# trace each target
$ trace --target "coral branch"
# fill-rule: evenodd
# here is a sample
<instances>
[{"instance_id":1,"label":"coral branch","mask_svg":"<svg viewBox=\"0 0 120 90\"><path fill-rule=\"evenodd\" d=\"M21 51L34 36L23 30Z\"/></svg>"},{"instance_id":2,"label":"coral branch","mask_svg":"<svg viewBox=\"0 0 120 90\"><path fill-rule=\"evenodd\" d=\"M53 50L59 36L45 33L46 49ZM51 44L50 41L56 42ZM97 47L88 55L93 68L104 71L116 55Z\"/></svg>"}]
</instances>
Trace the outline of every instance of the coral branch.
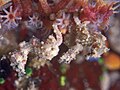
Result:
<instances>
[{"instance_id":1,"label":"coral branch","mask_svg":"<svg viewBox=\"0 0 120 90\"><path fill-rule=\"evenodd\" d=\"M47 1L48 0L39 0L40 4L42 8L46 14L50 14L51 13L51 9Z\"/></svg>"},{"instance_id":2,"label":"coral branch","mask_svg":"<svg viewBox=\"0 0 120 90\"><path fill-rule=\"evenodd\" d=\"M55 13L64 8L65 8L65 6L72 0L62 0L57 4L53 7L54 12L53 10L54 14Z\"/></svg>"}]
</instances>

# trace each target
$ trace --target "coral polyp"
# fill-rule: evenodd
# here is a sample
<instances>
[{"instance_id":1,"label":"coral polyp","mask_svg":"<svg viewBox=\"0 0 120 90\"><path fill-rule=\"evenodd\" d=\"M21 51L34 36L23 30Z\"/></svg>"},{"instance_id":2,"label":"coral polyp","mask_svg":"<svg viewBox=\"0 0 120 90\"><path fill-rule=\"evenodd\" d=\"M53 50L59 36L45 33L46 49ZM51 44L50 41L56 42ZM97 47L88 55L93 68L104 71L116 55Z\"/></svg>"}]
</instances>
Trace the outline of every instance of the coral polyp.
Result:
<instances>
[{"instance_id":1,"label":"coral polyp","mask_svg":"<svg viewBox=\"0 0 120 90\"><path fill-rule=\"evenodd\" d=\"M13 9L13 8L14 7L10 6L9 12L5 9L2 10L8 15L0 15L0 17L5 19L2 24L4 25L7 24L5 25L9 28L7 29L16 28L18 26L18 22L17 24L16 20L21 20L22 18L17 16L17 10L18 10L17 8L14 12Z\"/></svg>"},{"instance_id":2,"label":"coral polyp","mask_svg":"<svg viewBox=\"0 0 120 90\"><path fill-rule=\"evenodd\" d=\"M34 15L31 17L29 17L28 25L32 26L33 27L37 27L42 28L43 26L43 22L39 20L39 17Z\"/></svg>"},{"instance_id":3,"label":"coral polyp","mask_svg":"<svg viewBox=\"0 0 120 90\"><path fill-rule=\"evenodd\" d=\"M69 24L70 14L68 15L65 14L65 11L62 15L62 18L58 19L56 19L57 25L59 25L61 29L66 28Z\"/></svg>"}]
</instances>

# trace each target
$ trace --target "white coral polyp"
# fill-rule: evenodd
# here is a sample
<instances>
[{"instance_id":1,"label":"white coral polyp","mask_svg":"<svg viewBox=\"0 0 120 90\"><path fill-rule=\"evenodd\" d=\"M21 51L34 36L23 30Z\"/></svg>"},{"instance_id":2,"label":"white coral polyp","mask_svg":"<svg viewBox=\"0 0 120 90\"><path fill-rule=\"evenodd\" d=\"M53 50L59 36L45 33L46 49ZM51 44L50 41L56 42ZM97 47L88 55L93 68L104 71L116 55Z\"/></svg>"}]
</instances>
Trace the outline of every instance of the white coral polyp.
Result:
<instances>
[{"instance_id":1,"label":"white coral polyp","mask_svg":"<svg viewBox=\"0 0 120 90\"><path fill-rule=\"evenodd\" d=\"M37 27L42 28L43 27L43 23L40 19L39 21L39 17L35 15L31 16L33 17L29 17L28 26L28 27L33 28L35 27L36 29Z\"/></svg>"},{"instance_id":2,"label":"white coral polyp","mask_svg":"<svg viewBox=\"0 0 120 90\"><path fill-rule=\"evenodd\" d=\"M70 14L65 14L65 11L64 13L63 11L62 18L58 19L56 19L56 23L59 27L60 26L61 29L65 28L69 25L70 19Z\"/></svg>"},{"instance_id":3,"label":"white coral polyp","mask_svg":"<svg viewBox=\"0 0 120 90\"><path fill-rule=\"evenodd\" d=\"M16 16L18 9L18 7L14 12L12 7L11 5L9 12L5 9L2 10L7 14L5 15L0 15L1 18L5 18L5 19L2 24L7 26L9 28L7 29L16 28L18 25L19 24L15 21L20 20L23 18Z\"/></svg>"}]
</instances>

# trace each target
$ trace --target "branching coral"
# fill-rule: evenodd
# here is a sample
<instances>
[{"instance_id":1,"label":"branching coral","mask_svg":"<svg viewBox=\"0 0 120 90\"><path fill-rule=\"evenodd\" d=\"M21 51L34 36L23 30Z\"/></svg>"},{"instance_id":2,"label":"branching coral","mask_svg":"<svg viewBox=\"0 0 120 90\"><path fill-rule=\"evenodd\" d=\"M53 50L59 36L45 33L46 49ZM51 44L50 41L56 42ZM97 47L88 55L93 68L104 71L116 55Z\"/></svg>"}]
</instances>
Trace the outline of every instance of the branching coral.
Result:
<instances>
[{"instance_id":1,"label":"branching coral","mask_svg":"<svg viewBox=\"0 0 120 90\"><path fill-rule=\"evenodd\" d=\"M88 4L86 7L85 5L81 11L81 14L80 19L83 21L87 20L90 21L95 24L96 27L101 27L105 26L105 27L109 25L108 23L109 21L110 16L117 11L115 11L119 6L118 4L117 6L113 8L114 3L108 3L108 4L103 1L104 0L99 1L101 0L97 0L94 5Z\"/></svg>"},{"instance_id":2,"label":"branching coral","mask_svg":"<svg viewBox=\"0 0 120 90\"><path fill-rule=\"evenodd\" d=\"M0 8L7 3L11 1L12 0L0 0Z\"/></svg>"},{"instance_id":3,"label":"branching coral","mask_svg":"<svg viewBox=\"0 0 120 90\"><path fill-rule=\"evenodd\" d=\"M44 11L46 14L50 14L51 13L51 9L49 5L48 4L47 0L39 0L41 6L44 10Z\"/></svg>"},{"instance_id":4,"label":"branching coral","mask_svg":"<svg viewBox=\"0 0 120 90\"><path fill-rule=\"evenodd\" d=\"M74 2L76 3L72 5L74 6L69 8L69 12L73 12L73 13L77 11L80 14L79 17L81 21L90 21L92 23L92 27L94 27L94 29L104 28L104 30L107 26L108 28L109 23L109 19L112 14L113 16L113 13L119 13L119 11L116 11L119 6L119 4L117 6L113 7L116 3L117 3L119 2L110 2L108 3L107 1L107 3L103 0L77 0Z\"/></svg>"}]
</instances>

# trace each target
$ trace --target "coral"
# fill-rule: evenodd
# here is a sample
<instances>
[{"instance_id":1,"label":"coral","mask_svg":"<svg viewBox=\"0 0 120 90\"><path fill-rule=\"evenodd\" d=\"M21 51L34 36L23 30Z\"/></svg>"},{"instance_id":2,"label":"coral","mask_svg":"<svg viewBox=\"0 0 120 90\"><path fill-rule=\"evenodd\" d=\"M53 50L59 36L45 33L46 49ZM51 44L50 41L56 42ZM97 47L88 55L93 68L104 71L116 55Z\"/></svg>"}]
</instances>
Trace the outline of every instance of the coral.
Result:
<instances>
[{"instance_id":1,"label":"coral","mask_svg":"<svg viewBox=\"0 0 120 90\"><path fill-rule=\"evenodd\" d=\"M57 19L56 20L56 24L60 27L58 28L63 29L67 28L70 22L70 14L66 15L65 12L63 12L62 17L63 18Z\"/></svg>"},{"instance_id":2,"label":"coral","mask_svg":"<svg viewBox=\"0 0 120 90\"><path fill-rule=\"evenodd\" d=\"M34 26L37 25L38 20L38 16L37 18L34 14L33 17L29 17L30 20L29 21L30 24Z\"/></svg>"},{"instance_id":3,"label":"coral","mask_svg":"<svg viewBox=\"0 0 120 90\"><path fill-rule=\"evenodd\" d=\"M48 0L39 0L39 2L41 6L44 11L44 13L49 14L51 13L51 9L47 1Z\"/></svg>"},{"instance_id":4,"label":"coral","mask_svg":"<svg viewBox=\"0 0 120 90\"><path fill-rule=\"evenodd\" d=\"M42 28L43 27L43 23L40 19L39 21L39 17L36 15L31 16L33 17L29 17L30 20L28 22L28 27L31 28L35 29L36 28Z\"/></svg>"},{"instance_id":5,"label":"coral","mask_svg":"<svg viewBox=\"0 0 120 90\"><path fill-rule=\"evenodd\" d=\"M0 0L0 7L1 7L7 3L11 1L12 0Z\"/></svg>"},{"instance_id":6,"label":"coral","mask_svg":"<svg viewBox=\"0 0 120 90\"><path fill-rule=\"evenodd\" d=\"M25 66L29 66L33 68L38 69L43 66L44 66L50 62L54 58L58 56L59 58L59 62L69 63L73 60L74 60L80 55L87 60L95 59L93 60L95 60L102 56L101 55L109 50L105 44L107 39L106 38L103 34L105 31L109 26L109 20L110 16L116 13L117 9L120 5L113 6L117 3L116 2L108 3L104 2L104 0L59 0L55 1L45 0L12 0L12 4L8 13L7 9L9 8L3 8L3 11L0 12L0 30L6 30L7 28L11 31L12 28L16 32L12 32L17 36L11 36L11 38L6 38L3 33L1 33L0 42L0 46L1 54L3 55L2 51L4 51L6 55L10 57L10 59L11 65L16 72L18 72L18 76L21 76L25 74ZM61 53L58 52L61 50L62 45L66 46L67 50ZM10 48L10 46L14 46L15 48L14 49ZM10 31L6 31L5 34L7 33ZM61 57L59 57L59 54L61 54ZM34 85L32 82L33 87L34 89ZM13 10L13 6L14 8L16 10ZM15 39L10 39L12 38L17 38ZM7 50L4 49L7 47ZM6 13L6 15L3 14ZM52 6L51 4L52 1ZM23 38L22 40L20 39Z\"/></svg>"},{"instance_id":7,"label":"coral","mask_svg":"<svg viewBox=\"0 0 120 90\"><path fill-rule=\"evenodd\" d=\"M17 24L16 20L21 20L23 18L16 16L18 8L14 11L13 10L11 5L10 8L9 12L5 9L2 10L8 15L0 15L1 18L5 18L7 20L4 20L2 24L4 25L7 24L5 25L9 28L7 29L16 28L18 26L18 22Z\"/></svg>"}]
</instances>

